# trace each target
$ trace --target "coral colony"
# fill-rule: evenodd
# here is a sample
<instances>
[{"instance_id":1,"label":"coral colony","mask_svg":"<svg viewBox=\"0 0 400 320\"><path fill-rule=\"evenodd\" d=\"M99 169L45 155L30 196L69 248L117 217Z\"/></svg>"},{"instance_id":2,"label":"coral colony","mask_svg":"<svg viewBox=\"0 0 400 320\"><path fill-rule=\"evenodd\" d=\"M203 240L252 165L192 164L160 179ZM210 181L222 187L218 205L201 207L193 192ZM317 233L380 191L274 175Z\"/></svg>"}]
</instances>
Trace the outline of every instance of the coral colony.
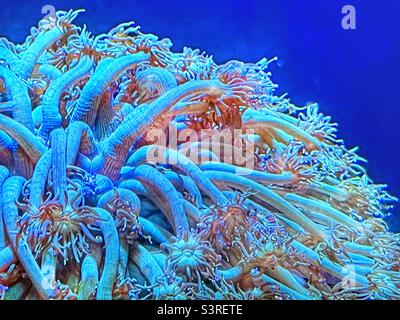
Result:
<instances>
[{"instance_id":1,"label":"coral colony","mask_svg":"<svg viewBox=\"0 0 400 320\"><path fill-rule=\"evenodd\" d=\"M292 104L286 95L277 96L268 69L272 60L263 59L256 64L232 61L219 65L199 50L184 48L182 53L171 52L171 40L144 33L132 23L121 24L106 34L92 36L85 26L78 27L72 23L80 11L70 10L42 20L21 45L2 38L0 42L0 187L0 298L6 299L400 299L400 257L399 235L389 231L384 219L396 199L385 193L385 186L375 184L368 178L355 149L348 149L336 135L336 124L319 112L316 104L300 107Z\"/></svg>"}]
</instances>

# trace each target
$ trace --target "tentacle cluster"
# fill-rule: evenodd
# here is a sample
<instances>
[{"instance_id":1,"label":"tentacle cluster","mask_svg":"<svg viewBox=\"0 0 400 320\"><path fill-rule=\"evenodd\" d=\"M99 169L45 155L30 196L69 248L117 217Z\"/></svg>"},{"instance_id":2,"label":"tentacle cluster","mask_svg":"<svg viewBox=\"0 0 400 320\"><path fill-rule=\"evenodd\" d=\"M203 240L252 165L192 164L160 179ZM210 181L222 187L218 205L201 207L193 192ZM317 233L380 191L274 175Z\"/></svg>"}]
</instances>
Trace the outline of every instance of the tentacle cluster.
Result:
<instances>
[{"instance_id":1,"label":"tentacle cluster","mask_svg":"<svg viewBox=\"0 0 400 320\"><path fill-rule=\"evenodd\" d=\"M384 185L374 184L368 176L355 147L349 150L337 135L337 125L319 111L319 105L295 106L286 95L278 95L268 67L277 58L251 63L231 61L219 66L205 53L185 47L181 53L171 52L171 40L144 33L132 22L121 24L104 35L92 36L86 27L74 26L73 21L80 11L71 11L40 21L23 44L15 45L3 37L0 42L0 299L365 299L400 299L400 236L390 231L384 220L396 199L387 193ZM201 143L206 136L212 137L208 143Z\"/></svg>"}]
</instances>

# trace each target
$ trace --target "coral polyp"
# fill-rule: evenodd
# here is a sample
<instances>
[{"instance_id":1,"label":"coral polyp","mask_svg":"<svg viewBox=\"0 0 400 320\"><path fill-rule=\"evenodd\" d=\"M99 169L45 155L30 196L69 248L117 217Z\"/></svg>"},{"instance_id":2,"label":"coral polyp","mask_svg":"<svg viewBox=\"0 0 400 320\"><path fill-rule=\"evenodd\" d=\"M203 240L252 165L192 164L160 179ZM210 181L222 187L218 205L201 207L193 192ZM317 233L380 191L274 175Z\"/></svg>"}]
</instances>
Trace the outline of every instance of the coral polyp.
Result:
<instances>
[{"instance_id":1,"label":"coral polyp","mask_svg":"<svg viewBox=\"0 0 400 320\"><path fill-rule=\"evenodd\" d=\"M21 45L0 38L0 299L7 299L292 299L400 299L400 235L390 231L384 220L396 200L386 192L386 186L371 182L355 147L349 150L337 134L337 125L319 111L318 105L296 106L286 95L278 95L269 67L277 58L263 59L256 63L233 61L218 65L206 54L186 47L181 53L171 51L172 41L142 32L133 22L124 23L104 34L93 36L86 28L73 24L80 11L70 10L42 20Z\"/></svg>"}]
</instances>

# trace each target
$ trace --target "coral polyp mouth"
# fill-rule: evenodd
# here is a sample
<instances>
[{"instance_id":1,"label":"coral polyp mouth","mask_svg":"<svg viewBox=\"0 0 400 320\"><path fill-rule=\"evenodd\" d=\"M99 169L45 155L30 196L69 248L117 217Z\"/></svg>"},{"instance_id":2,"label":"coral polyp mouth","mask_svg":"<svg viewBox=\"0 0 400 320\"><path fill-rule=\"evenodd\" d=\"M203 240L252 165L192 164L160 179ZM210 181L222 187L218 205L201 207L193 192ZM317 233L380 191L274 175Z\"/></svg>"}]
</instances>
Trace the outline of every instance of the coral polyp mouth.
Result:
<instances>
[{"instance_id":1,"label":"coral polyp mouth","mask_svg":"<svg viewBox=\"0 0 400 320\"><path fill-rule=\"evenodd\" d=\"M357 155L357 148L349 149L337 135L337 125L321 113L317 104L297 107L286 95L278 96L268 66L277 59L263 59L256 63L233 61L218 66L207 54L186 47L181 53L171 51L172 41L143 33L132 23L124 23L104 34L93 36L84 28L73 24L79 11L70 10L41 21L24 43L16 45L6 39L0 40L0 299L180 299L400 299L400 235L390 231L384 220L396 199L386 192L386 186L373 183L361 163L365 160Z\"/></svg>"}]
</instances>

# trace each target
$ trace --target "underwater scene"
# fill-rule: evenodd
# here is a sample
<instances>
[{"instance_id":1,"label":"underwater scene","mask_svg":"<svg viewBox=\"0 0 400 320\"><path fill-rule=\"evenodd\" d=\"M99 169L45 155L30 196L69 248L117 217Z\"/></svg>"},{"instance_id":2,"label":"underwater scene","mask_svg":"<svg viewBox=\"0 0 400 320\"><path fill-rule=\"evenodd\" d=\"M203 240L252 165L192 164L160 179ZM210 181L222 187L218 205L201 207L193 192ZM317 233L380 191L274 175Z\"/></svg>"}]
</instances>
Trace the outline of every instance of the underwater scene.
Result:
<instances>
[{"instance_id":1,"label":"underwater scene","mask_svg":"<svg viewBox=\"0 0 400 320\"><path fill-rule=\"evenodd\" d=\"M306 1L288 0L242 1L232 0L191 2L175 1L35 1L13 4L0 0L0 255L0 300L400 300L400 219L397 198L400 194L398 100L400 63L399 4L394 1L372 5L361 1Z\"/></svg>"}]
</instances>

